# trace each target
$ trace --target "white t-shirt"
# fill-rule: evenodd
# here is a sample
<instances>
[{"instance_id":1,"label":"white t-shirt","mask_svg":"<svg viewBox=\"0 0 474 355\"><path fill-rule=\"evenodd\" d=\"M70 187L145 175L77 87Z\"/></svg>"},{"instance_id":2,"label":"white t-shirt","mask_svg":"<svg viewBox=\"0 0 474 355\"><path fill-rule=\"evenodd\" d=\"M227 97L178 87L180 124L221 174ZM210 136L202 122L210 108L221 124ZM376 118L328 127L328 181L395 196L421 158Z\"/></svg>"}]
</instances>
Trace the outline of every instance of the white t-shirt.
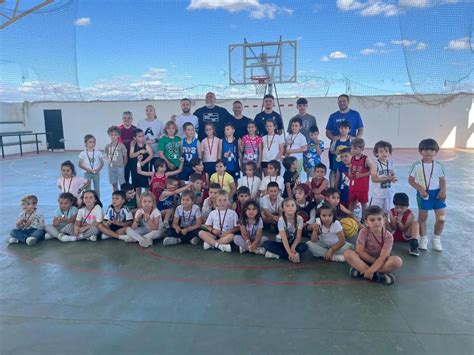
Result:
<instances>
[{"instance_id":1,"label":"white t-shirt","mask_svg":"<svg viewBox=\"0 0 474 355\"><path fill-rule=\"evenodd\" d=\"M262 137L263 142L262 155L262 162L268 162L275 159L279 152L280 145L285 143L284 137L281 135L275 134L274 136L270 136L266 135Z\"/></svg>"},{"instance_id":2,"label":"white t-shirt","mask_svg":"<svg viewBox=\"0 0 474 355\"><path fill-rule=\"evenodd\" d=\"M121 208L118 212L115 210L113 206L109 206L109 207L106 212L103 219L107 221L115 221L124 222L133 220L133 216L129 209L125 207Z\"/></svg>"},{"instance_id":3,"label":"white t-shirt","mask_svg":"<svg viewBox=\"0 0 474 355\"><path fill-rule=\"evenodd\" d=\"M89 225L97 222L98 223L102 222L103 218L103 213L102 209L99 205L95 205L92 211L88 211L85 207L79 209L76 220L77 221L81 222L82 225Z\"/></svg>"},{"instance_id":4,"label":"white t-shirt","mask_svg":"<svg viewBox=\"0 0 474 355\"><path fill-rule=\"evenodd\" d=\"M192 205L192 207L190 211L184 211L183 205L179 205L176 209L174 215L174 217L178 217L179 219L179 226L182 228L186 228L191 226L196 225L198 217L199 218L201 218L201 213L200 208L196 205Z\"/></svg>"},{"instance_id":5,"label":"white t-shirt","mask_svg":"<svg viewBox=\"0 0 474 355\"><path fill-rule=\"evenodd\" d=\"M321 232L319 236L319 239L330 247L336 244L339 240L337 234L343 230L342 226L339 221L336 220L335 222L331 224L329 228L325 227L320 220L320 218L317 218L316 221L317 224L320 225L320 230Z\"/></svg>"},{"instance_id":6,"label":"white t-shirt","mask_svg":"<svg viewBox=\"0 0 474 355\"><path fill-rule=\"evenodd\" d=\"M160 223L159 224L159 231L162 227L162 224L161 215L160 211L156 208L155 207L149 216L149 219L145 222L146 221L142 218L139 219L138 226L144 228L148 228L146 229L151 230L149 227L148 222L152 219L154 220L159 219ZM144 214L145 213L143 209L142 208L137 210L135 214L135 218L138 219L139 216Z\"/></svg>"},{"instance_id":7,"label":"white t-shirt","mask_svg":"<svg viewBox=\"0 0 474 355\"><path fill-rule=\"evenodd\" d=\"M192 123L194 127L196 132L198 132L199 125L197 116L190 114L192 115L180 115L176 117L176 123L178 127L178 136L184 138L184 134L183 125L188 122Z\"/></svg>"},{"instance_id":8,"label":"white t-shirt","mask_svg":"<svg viewBox=\"0 0 474 355\"><path fill-rule=\"evenodd\" d=\"M370 191L371 191L371 196L378 199L385 198L391 196L392 190L391 186L392 182L386 182L382 183L380 182L378 183L372 183ZM377 173L377 177L385 177L393 175L394 172L393 167L393 161L389 160L385 163L383 163L377 160L373 163L376 165Z\"/></svg>"},{"instance_id":9,"label":"white t-shirt","mask_svg":"<svg viewBox=\"0 0 474 355\"><path fill-rule=\"evenodd\" d=\"M435 190L440 188L439 179L445 176L445 173L442 164L438 161L434 161L428 164L424 163L423 164L421 160L416 162L411 166L409 175L415 178L415 182L423 187L427 190Z\"/></svg>"},{"instance_id":10,"label":"white t-shirt","mask_svg":"<svg viewBox=\"0 0 474 355\"><path fill-rule=\"evenodd\" d=\"M137 128L143 129L142 130L144 131L145 139L160 139L163 133L163 124L160 120L156 119L149 121L145 119L138 121ZM154 156L158 156L157 147L158 147L157 143L154 143L150 145L154 153Z\"/></svg>"},{"instance_id":11,"label":"white t-shirt","mask_svg":"<svg viewBox=\"0 0 474 355\"><path fill-rule=\"evenodd\" d=\"M83 189L86 184L87 184L88 180L82 177L78 176L75 176L71 178L67 178L67 179L62 177L58 178L57 182L57 186L61 189L61 192L68 192L78 199L80 199L80 196Z\"/></svg>"},{"instance_id":12,"label":"white t-shirt","mask_svg":"<svg viewBox=\"0 0 474 355\"><path fill-rule=\"evenodd\" d=\"M250 178L246 176L242 176L238 181L238 188L242 186L245 186L249 188L251 193L251 198L255 198L257 194L259 191L261 183L261 179L259 177L255 176Z\"/></svg>"},{"instance_id":13,"label":"white t-shirt","mask_svg":"<svg viewBox=\"0 0 474 355\"><path fill-rule=\"evenodd\" d=\"M270 202L270 197L268 194L263 197L262 198L261 202L262 206L262 209L268 209L270 213L275 214L279 213L281 208L281 205L284 199L279 195L278 194L277 199L275 203Z\"/></svg>"},{"instance_id":14,"label":"white t-shirt","mask_svg":"<svg viewBox=\"0 0 474 355\"><path fill-rule=\"evenodd\" d=\"M303 146L307 145L307 141L305 137L302 133L297 133L299 134L291 134L287 135L286 144L286 148L290 150L293 150L301 148ZM303 159L303 153L293 153L289 155L292 156L296 158L297 159Z\"/></svg>"},{"instance_id":15,"label":"white t-shirt","mask_svg":"<svg viewBox=\"0 0 474 355\"><path fill-rule=\"evenodd\" d=\"M215 229L221 230L222 232L226 232L237 226L238 220L238 215L234 210L230 209L226 209L225 211L216 210L211 211L208 217L205 224Z\"/></svg>"},{"instance_id":16,"label":"white t-shirt","mask_svg":"<svg viewBox=\"0 0 474 355\"><path fill-rule=\"evenodd\" d=\"M79 159L82 160L84 165L88 168L92 169L96 169L99 167L100 163L103 159L103 154L98 150L93 150L92 152L85 150L79 154Z\"/></svg>"},{"instance_id":17,"label":"white t-shirt","mask_svg":"<svg viewBox=\"0 0 474 355\"><path fill-rule=\"evenodd\" d=\"M293 243L296 238L297 229L298 230L302 230L304 225L303 219L301 216L297 216L297 222L295 227L294 222L295 221L286 221L288 222L286 225L283 216L281 216L278 221L278 224L277 224L279 232L283 231L287 232L287 238L290 245ZM275 236L277 241L281 242L282 241L279 233Z\"/></svg>"},{"instance_id":18,"label":"white t-shirt","mask_svg":"<svg viewBox=\"0 0 474 355\"><path fill-rule=\"evenodd\" d=\"M284 181L283 177L279 176L275 177L265 176L262 181L260 185L260 190L266 192L268 183L272 182L276 182L278 184L280 191L280 193L283 193L284 189Z\"/></svg>"}]
</instances>

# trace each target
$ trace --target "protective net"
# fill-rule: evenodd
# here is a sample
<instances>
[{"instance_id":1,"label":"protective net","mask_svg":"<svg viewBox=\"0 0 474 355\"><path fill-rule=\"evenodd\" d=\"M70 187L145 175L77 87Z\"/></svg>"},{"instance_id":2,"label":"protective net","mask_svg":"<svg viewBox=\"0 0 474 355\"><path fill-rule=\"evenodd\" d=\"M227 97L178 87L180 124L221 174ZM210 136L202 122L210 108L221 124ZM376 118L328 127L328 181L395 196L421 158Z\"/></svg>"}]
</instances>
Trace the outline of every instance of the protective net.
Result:
<instances>
[{"instance_id":1,"label":"protective net","mask_svg":"<svg viewBox=\"0 0 474 355\"><path fill-rule=\"evenodd\" d=\"M183 97L202 98L207 91L215 91L220 99L260 97L253 86L231 86L228 81L229 69L227 47L231 43L241 43L244 37L253 42L277 40L281 24L284 28L283 39L298 39L297 83L277 85L279 97L325 97L346 93L357 96L413 95L413 99L431 104L440 104L461 93L473 93L472 77L473 63L472 26L474 1L419 1L411 0L389 1L339 1L317 5L308 0L289 3L285 6L269 1L232 1L222 2L207 0L171 1L145 0L104 0L99 3L83 0L57 0L19 19L0 30L0 101L12 102L50 100L56 101L173 99ZM10 18L44 2L44 0L0 0L1 25Z\"/></svg>"}]
</instances>

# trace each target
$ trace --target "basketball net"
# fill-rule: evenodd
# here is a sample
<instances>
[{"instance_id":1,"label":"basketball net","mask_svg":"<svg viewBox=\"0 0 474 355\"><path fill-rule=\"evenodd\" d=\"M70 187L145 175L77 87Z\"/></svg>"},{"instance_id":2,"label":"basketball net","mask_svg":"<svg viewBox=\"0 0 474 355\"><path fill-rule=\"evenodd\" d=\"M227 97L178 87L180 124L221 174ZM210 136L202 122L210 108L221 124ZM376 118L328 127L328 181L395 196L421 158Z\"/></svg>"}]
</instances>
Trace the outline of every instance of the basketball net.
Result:
<instances>
[{"instance_id":1,"label":"basketball net","mask_svg":"<svg viewBox=\"0 0 474 355\"><path fill-rule=\"evenodd\" d=\"M269 79L269 77L264 75L262 76L253 76L252 75L251 80L254 81L255 90L257 95L264 95L266 92L267 87Z\"/></svg>"}]
</instances>

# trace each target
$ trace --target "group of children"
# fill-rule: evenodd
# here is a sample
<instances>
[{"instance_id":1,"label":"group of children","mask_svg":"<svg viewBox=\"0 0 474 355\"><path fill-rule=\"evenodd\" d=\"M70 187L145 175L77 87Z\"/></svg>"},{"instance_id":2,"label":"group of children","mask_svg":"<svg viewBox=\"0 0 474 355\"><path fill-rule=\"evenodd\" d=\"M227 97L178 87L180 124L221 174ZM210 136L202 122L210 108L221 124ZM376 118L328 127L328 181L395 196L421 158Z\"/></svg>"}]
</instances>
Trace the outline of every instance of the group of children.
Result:
<instances>
[{"instance_id":1,"label":"group of children","mask_svg":"<svg viewBox=\"0 0 474 355\"><path fill-rule=\"evenodd\" d=\"M77 176L74 163L63 161L57 185L61 191L51 225L46 225L43 217L37 210L38 198L32 195L22 198L22 211L8 240L9 244L22 242L32 246L39 240L56 238L63 242L112 238L149 247L159 238L165 246L187 243L198 245L202 240L204 250L213 249L232 253L232 242L242 254L247 252L300 263L302 253L309 249L312 255L329 261L346 262L351 266L350 275L386 284L396 282L392 272L401 267L402 258L391 255L393 240L410 241L410 254L419 256L419 249L427 250L426 219L429 210L434 209L436 213L435 235L432 240L433 250L442 251L440 239L445 214L446 182L442 166L434 158L439 149L437 142L427 138L418 145L422 160L415 162L410 170L409 183L416 189L419 210L418 223L409 207L408 195L401 193L393 195L391 185L397 180L391 159L392 145L384 141L376 142L374 149L374 161L364 154L363 138L349 136L350 125L346 120L339 123L339 133L330 146L331 158L329 180L326 166L320 161L324 146L316 126L309 127L309 140L301 133L302 123L300 117L291 120L290 134L285 137L277 133L276 123L272 120L265 121L266 135L258 135L256 123L247 123L248 134L239 139L234 138L235 128L231 123L225 124L224 138L217 138L212 123L205 123L206 136L201 142L197 139L194 125L190 122L183 123L184 138L177 137L178 127L172 120L165 124L165 135L158 141L158 157L145 139L143 130L138 128L128 150L120 140L120 128L113 126L108 129L110 140L101 154L92 135L84 136L85 150L80 153L78 165L84 172L84 177ZM113 188L111 203L104 213L100 195L100 171L105 165L108 169L108 176ZM344 219L352 219L357 237L355 247L345 239L350 237L343 228ZM132 184L125 181L124 169L130 160ZM359 203L364 211L363 219L358 218L354 211ZM264 231L277 236L273 239L264 235ZM301 181L303 168L308 181ZM369 201L370 178L372 187Z\"/></svg>"}]
</instances>

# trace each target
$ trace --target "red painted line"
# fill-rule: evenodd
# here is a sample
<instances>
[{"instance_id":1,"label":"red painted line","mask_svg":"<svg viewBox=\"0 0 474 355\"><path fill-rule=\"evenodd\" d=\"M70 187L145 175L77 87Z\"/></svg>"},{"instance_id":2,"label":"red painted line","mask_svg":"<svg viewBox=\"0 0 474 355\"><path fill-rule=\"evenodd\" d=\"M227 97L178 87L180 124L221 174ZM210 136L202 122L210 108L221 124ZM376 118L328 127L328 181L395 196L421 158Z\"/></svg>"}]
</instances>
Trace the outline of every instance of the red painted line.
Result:
<instances>
[{"instance_id":1,"label":"red painted line","mask_svg":"<svg viewBox=\"0 0 474 355\"><path fill-rule=\"evenodd\" d=\"M254 106L251 106L255 108L259 106L257 105L253 105Z\"/></svg>"},{"instance_id":2,"label":"red painted line","mask_svg":"<svg viewBox=\"0 0 474 355\"><path fill-rule=\"evenodd\" d=\"M293 105L295 104L289 104L286 106L291 107L295 106Z\"/></svg>"}]
</instances>

